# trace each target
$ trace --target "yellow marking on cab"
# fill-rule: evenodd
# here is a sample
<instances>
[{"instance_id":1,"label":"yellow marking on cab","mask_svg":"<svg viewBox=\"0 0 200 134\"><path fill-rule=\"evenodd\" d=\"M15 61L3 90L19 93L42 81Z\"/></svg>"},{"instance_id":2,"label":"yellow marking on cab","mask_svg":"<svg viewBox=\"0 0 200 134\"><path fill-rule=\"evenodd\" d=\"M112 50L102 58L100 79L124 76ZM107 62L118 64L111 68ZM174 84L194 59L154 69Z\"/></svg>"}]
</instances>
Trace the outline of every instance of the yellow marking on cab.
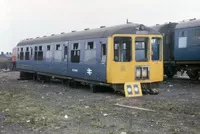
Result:
<instances>
[{"instance_id":1,"label":"yellow marking on cab","mask_svg":"<svg viewBox=\"0 0 200 134\"><path fill-rule=\"evenodd\" d=\"M115 84L119 84L119 83L123 84L129 81L134 82L147 83L154 82L158 82L163 81L164 74L163 73L163 49L159 50L161 51L161 60L156 61L152 61L151 56L151 54L149 58L150 58L149 61L143 62L136 62L135 59L135 46L134 41L135 43L135 37L147 37L150 39L153 37L158 37L162 39L163 39L161 35L141 35L129 34L121 35L116 34L111 37L108 38L108 43L107 62L107 82L110 83ZM115 36L128 37L132 37L132 61L128 62L115 62L114 59L114 42L113 40ZM150 68L150 75L148 80L136 80L135 77L135 66L149 66ZM152 48L152 45L149 39L149 48ZM161 45L161 48L163 48L163 42L159 45ZM149 53L152 53L152 49L149 49Z\"/></svg>"},{"instance_id":2,"label":"yellow marking on cab","mask_svg":"<svg viewBox=\"0 0 200 134\"><path fill-rule=\"evenodd\" d=\"M124 88L125 96L128 97L136 97L143 96L142 93L141 84L138 82L128 82L124 84Z\"/></svg>"}]
</instances>

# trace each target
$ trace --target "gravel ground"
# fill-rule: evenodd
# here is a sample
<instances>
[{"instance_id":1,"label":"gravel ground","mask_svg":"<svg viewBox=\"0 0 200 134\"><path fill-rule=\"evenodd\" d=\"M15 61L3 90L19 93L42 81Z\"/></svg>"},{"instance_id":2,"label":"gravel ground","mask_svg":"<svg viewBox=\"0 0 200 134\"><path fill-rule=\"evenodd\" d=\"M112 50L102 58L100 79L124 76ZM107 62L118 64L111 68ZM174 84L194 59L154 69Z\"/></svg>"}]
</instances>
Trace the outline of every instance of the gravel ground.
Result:
<instances>
[{"instance_id":1,"label":"gravel ground","mask_svg":"<svg viewBox=\"0 0 200 134\"><path fill-rule=\"evenodd\" d=\"M134 134L138 133L167 134L196 134L200 132L200 82L191 83L190 81L184 80L167 80L162 83L160 89L160 94L156 95L146 95L136 98L126 98L105 88L101 88L102 91L94 94L90 92L88 88L82 86L75 89L70 88L58 83L44 84L39 82L26 80L22 81L17 80L19 76L19 72L0 73L0 133L5 134L23 133L36 134L59 133L74 134L124 134ZM147 111L116 106L114 105L115 103L131 106L149 109L155 111Z\"/></svg>"}]
</instances>

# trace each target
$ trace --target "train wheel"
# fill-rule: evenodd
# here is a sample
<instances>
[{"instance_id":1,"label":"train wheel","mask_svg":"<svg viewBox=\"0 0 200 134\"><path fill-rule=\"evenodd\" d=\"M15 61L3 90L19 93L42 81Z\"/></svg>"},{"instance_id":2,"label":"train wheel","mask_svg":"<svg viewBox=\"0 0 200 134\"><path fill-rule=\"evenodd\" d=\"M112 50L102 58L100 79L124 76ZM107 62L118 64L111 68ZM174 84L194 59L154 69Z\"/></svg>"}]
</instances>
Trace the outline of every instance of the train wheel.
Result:
<instances>
[{"instance_id":1,"label":"train wheel","mask_svg":"<svg viewBox=\"0 0 200 134\"><path fill-rule=\"evenodd\" d=\"M76 81L71 80L70 79L69 84L70 87L75 89L77 86L77 85Z\"/></svg>"},{"instance_id":2,"label":"train wheel","mask_svg":"<svg viewBox=\"0 0 200 134\"><path fill-rule=\"evenodd\" d=\"M200 76L198 72L199 71L188 71L187 74L191 80L198 80Z\"/></svg>"},{"instance_id":3,"label":"train wheel","mask_svg":"<svg viewBox=\"0 0 200 134\"><path fill-rule=\"evenodd\" d=\"M37 74L33 74L33 81L36 81L37 79Z\"/></svg>"},{"instance_id":4,"label":"train wheel","mask_svg":"<svg viewBox=\"0 0 200 134\"><path fill-rule=\"evenodd\" d=\"M90 90L92 93L96 93L97 91L97 90L94 84L89 84L90 88Z\"/></svg>"},{"instance_id":5,"label":"train wheel","mask_svg":"<svg viewBox=\"0 0 200 134\"><path fill-rule=\"evenodd\" d=\"M170 74L167 74L168 79L169 78L173 78L174 75Z\"/></svg>"},{"instance_id":6,"label":"train wheel","mask_svg":"<svg viewBox=\"0 0 200 134\"><path fill-rule=\"evenodd\" d=\"M150 94L155 95L159 94L159 91L158 90L154 88L155 89L148 89L150 90Z\"/></svg>"}]
</instances>

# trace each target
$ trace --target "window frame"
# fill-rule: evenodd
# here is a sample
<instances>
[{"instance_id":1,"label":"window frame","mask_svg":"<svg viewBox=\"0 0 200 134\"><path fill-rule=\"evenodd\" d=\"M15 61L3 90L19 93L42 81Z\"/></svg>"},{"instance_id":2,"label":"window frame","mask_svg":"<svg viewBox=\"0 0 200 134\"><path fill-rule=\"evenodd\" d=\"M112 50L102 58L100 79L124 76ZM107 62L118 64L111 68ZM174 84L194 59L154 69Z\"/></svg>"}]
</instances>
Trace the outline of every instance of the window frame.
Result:
<instances>
[{"instance_id":1,"label":"window frame","mask_svg":"<svg viewBox=\"0 0 200 134\"><path fill-rule=\"evenodd\" d=\"M132 49L133 47L133 40L132 36L114 36L113 39L113 61L117 63L118 62L132 62L133 60L133 53L132 55L133 51ZM127 38L126 41L127 44L128 40L129 37L130 41L129 39L130 43L129 41L130 45L130 49L129 50L126 43L126 47L124 49L124 41L123 44L119 43L115 43L115 38ZM126 59L130 58L129 60L125 60L123 59L124 57L122 56L124 51L125 50ZM129 52L130 54L128 58L127 57L127 50L131 51ZM117 51L118 60L115 59L116 55L115 56L116 52ZM118 44L117 50L116 48L116 44ZM119 55L120 52L120 57Z\"/></svg>"},{"instance_id":2,"label":"window frame","mask_svg":"<svg viewBox=\"0 0 200 134\"><path fill-rule=\"evenodd\" d=\"M89 41L85 43L85 50L92 50L96 49L96 45L95 41ZM93 44L93 48L90 48L89 43L93 43L92 46Z\"/></svg>"},{"instance_id":3,"label":"window frame","mask_svg":"<svg viewBox=\"0 0 200 134\"><path fill-rule=\"evenodd\" d=\"M46 48L47 51L51 51L51 45L47 45Z\"/></svg>"},{"instance_id":4,"label":"window frame","mask_svg":"<svg viewBox=\"0 0 200 134\"><path fill-rule=\"evenodd\" d=\"M156 61L162 61L163 57L162 53L163 51L163 42L162 44L163 40L161 37L151 37L151 52L152 50L151 54L152 52L151 57L151 61L155 62ZM153 58L152 58L154 53L153 52L153 44L152 39L159 39L159 49L158 47L159 51L159 59L157 60L153 60Z\"/></svg>"},{"instance_id":5,"label":"window frame","mask_svg":"<svg viewBox=\"0 0 200 134\"><path fill-rule=\"evenodd\" d=\"M56 44L55 47L56 45L55 50L56 51L61 51L61 44Z\"/></svg>"},{"instance_id":6,"label":"window frame","mask_svg":"<svg viewBox=\"0 0 200 134\"><path fill-rule=\"evenodd\" d=\"M150 48L151 50L150 45L151 47L150 43L151 45L150 38L149 36L135 36L134 39L135 37L134 42L134 59L135 57L134 61L137 62L149 62L151 58L150 53ZM144 56L145 54L144 59L148 59L146 60L140 60L142 59L138 60L136 58L136 51L139 50L144 50ZM144 44L144 48L142 49L136 49L136 42L147 42L147 44ZM138 38L145 38L149 40L145 41L147 40L143 41L139 41L135 40Z\"/></svg>"},{"instance_id":7,"label":"window frame","mask_svg":"<svg viewBox=\"0 0 200 134\"><path fill-rule=\"evenodd\" d=\"M70 56L70 62L73 63L80 63L81 59L81 55L80 44L79 42L73 42L75 43L71 43ZM77 59L77 55L79 59L78 60L73 58L76 57ZM74 45L79 45L77 47ZM76 53L75 55L73 54ZM68 48L69 50L69 47Z\"/></svg>"}]
</instances>

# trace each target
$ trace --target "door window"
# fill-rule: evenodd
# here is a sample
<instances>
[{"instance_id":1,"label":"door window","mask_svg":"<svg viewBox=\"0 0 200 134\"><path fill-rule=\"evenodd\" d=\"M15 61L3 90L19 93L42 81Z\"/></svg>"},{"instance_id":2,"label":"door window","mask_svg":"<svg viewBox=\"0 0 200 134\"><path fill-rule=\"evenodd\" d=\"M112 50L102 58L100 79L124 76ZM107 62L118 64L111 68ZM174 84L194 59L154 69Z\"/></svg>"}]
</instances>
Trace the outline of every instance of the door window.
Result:
<instances>
[{"instance_id":1,"label":"door window","mask_svg":"<svg viewBox=\"0 0 200 134\"><path fill-rule=\"evenodd\" d=\"M161 39L159 38L153 38L151 39L152 47L152 61L161 60Z\"/></svg>"}]
</instances>

